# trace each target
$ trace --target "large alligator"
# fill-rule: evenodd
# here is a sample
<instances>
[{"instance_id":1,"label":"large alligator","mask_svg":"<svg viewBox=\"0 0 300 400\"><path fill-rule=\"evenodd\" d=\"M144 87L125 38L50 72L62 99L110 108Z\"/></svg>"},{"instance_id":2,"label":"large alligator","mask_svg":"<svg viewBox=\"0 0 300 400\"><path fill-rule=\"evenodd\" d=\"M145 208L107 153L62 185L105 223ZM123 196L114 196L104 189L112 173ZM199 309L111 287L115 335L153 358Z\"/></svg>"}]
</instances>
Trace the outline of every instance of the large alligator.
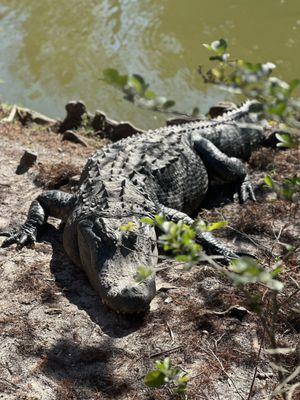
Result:
<instances>
[{"instance_id":1,"label":"large alligator","mask_svg":"<svg viewBox=\"0 0 300 400\"><path fill-rule=\"evenodd\" d=\"M60 218L65 222L63 237L64 249L74 263L84 269L92 285L99 294L103 302L118 312L131 313L146 311L156 292L154 273L141 283L137 283L134 277L139 266L155 267L157 263L157 249L155 227L140 222L142 217L151 217L156 214L163 213L167 219L174 221L183 220L188 224L192 224L193 220L190 216L198 209L208 189L210 180L216 178L232 183L239 188L240 197L244 202L247 198L254 199L254 194L244 164L238 158L247 159L253 150L257 149L266 139L266 130L263 124L258 122L255 114L250 112L254 102L247 101L244 105L213 120L190 122L177 126L169 126L130 137L104 147L90 157L82 173L78 193L73 195L60 191L46 191L39 195L31 204L26 221L16 233L11 233L3 243L3 247L16 243L20 247L36 241L37 229L46 222L48 216ZM234 253L208 233L201 233L198 238L204 247L227 258L235 257ZM132 221L137 229L133 232L124 232L118 228Z\"/></svg>"}]
</instances>

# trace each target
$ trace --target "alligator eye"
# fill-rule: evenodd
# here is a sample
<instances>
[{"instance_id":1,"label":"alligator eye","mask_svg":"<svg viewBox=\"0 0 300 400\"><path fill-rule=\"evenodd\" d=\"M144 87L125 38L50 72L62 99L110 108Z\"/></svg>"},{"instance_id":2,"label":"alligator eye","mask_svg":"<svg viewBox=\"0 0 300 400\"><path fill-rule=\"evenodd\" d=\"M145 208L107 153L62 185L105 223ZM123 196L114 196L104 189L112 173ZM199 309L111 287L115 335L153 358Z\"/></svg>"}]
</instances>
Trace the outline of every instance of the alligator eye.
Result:
<instances>
[{"instance_id":1,"label":"alligator eye","mask_svg":"<svg viewBox=\"0 0 300 400\"><path fill-rule=\"evenodd\" d=\"M105 223L102 218L96 218L93 224L93 231L95 235L96 235L104 242L114 243L114 244L118 242L117 235L110 229L109 229Z\"/></svg>"}]
</instances>

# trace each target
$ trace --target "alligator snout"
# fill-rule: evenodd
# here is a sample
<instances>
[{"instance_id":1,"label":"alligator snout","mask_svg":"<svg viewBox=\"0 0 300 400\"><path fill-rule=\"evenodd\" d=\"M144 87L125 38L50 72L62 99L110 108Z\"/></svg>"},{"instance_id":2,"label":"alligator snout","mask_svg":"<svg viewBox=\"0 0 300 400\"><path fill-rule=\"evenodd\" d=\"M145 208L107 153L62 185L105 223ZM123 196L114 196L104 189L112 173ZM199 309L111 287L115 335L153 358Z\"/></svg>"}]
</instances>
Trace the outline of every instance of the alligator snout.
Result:
<instances>
[{"instance_id":1,"label":"alligator snout","mask_svg":"<svg viewBox=\"0 0 300 400\"><path fill-rule=\"evenodd\" d=\"M116 312L129 314L138 313L143 313L148 311L150 304L156 293L155 281L154 276L152 276L142 283L129 285L117 292L109 291L102 291L102 299L103 303Z\"/></svg>"}]
</instances>

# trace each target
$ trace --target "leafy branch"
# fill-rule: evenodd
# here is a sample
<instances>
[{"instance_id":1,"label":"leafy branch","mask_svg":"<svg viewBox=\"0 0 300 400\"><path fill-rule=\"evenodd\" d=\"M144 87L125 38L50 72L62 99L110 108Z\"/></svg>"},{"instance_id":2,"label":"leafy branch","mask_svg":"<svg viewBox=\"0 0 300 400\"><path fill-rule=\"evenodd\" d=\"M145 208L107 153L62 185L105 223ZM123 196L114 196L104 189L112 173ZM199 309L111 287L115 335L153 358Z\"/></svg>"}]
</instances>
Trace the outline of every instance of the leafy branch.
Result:
<instances>
[{"instance_id":1,"label":"leafy branch","mask_svg":"<svg viewBox=\"0 0 300 400\"><path fill-rule=\"evenodd\" d=\"M204 221L196 221L192 226L188 225L181 220L177 223L166 220L165 215L155 215L153 219L149 218L142 218L141 222L157 227L162 233L159 238L158 242L162 247L165 252L169 252L175 257L176 261L184 263L185 269L189 269L198 263L205 260L215 265L213 257L206 255L201 246L197 241L197 237L199 232L209 231L210 232L227 226L227 221L221 221L211 224L209 224Z\"/></svg>"},{"instance_id":2,"label":"leafy branch","mask_svg":"<svg viewBox=\"0 0 300 400\"><path fill-rule=\"evenodd\" d=\"M225 39L220 39L208 44L203 45L213 54L209 59L212 61L217 61L218 65L205 72L200 65L199 72L205 83L213 84L232 93L241 94L248 98L259 100L261 103L261 110L256 109L255 111L261 111L269 119L276 120L280 122L284 122L293 127L300 127L299 120L300 99L296 100L292 97L300 83L300 79L294 79L288 83L281 79L272 75L276 66L273 62L257 63L250 62L242 59L230 59L230 54L227 52L228 44Z\"/></svg>"},{"instance_id":3,"label":"leafy branch","mask_svg":"<svg viewBox=\"0 0 300 400\"><path fill-rule=\"evenodd\" d=\"M170 113L178 115L189 116L190 115L180 111L174 110L176 103L173 99L168 99L164 96L156 95L154 91L150 89L150 84L146 82L145 78L139 74L135 73L131 75L125 74L120 74L119 71L113 68L108 68L103 71L102 80L119 90L124 94L124 99L142 108L143 108L164 113ZM194 108L190 116L197 117L199 114L199 109L195 106Z\"/></svg>"},{"instance_id":4,"label":"leafy branch","mask_svg":"<svg viewBox=\"0 0 300 400\"><path fill-rule=\"evenodd\" d=\"M163 360L155 362L155 369L146 374L144 378L144 382L148 387L153 388L158 388L167 385L173 389L174 393L179 394L185 393L187 385L189 379L187 374L176 367L172 367L171 359L168 357Z\"/></svg>"}]
</instances>

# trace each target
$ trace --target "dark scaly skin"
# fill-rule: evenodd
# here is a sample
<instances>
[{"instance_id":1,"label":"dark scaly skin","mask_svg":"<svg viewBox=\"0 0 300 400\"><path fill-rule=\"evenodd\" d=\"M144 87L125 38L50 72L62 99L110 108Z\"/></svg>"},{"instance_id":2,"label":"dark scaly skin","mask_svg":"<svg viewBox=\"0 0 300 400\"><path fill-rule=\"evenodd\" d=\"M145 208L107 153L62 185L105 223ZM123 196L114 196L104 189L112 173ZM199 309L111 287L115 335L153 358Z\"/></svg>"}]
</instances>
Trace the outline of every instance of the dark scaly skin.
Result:
<instances>
[{"instance_id":1,"label":"dark scaly skin","mask_svg":"<svg viewBox=\"0 0 300 400\"><path fill-rule=\"evenodd\" d=\"M255 199L245 167L238 158L247 159L253 150L257 149L265 139L264 131L261 126L249 127L248 123L257 123L255 117L249 114L250 101L244 105L212 121L191 122L178 126L171 126L133 136L104 147L89 158L81 176L80 187L76 195L71 195L58 191L48 191L43 193L32 202L26 222L17 233L11 234L2 246L8 246L15 242L20 247L35 241L38 228L45 222L48 216L60 217L65 223L63 241L65 250L74 263L84 269L92 285L99 294L102 300L117 312L133 313L146 311L155 294L155 278L154 273L141 283L137 283L134 278L138 266L156 267L157 263L157 252L155 228L141 223L139 219L163 212L168 220L176 221L183 219L189 225L194 221L189 217L199 206L207 191L210 178L216 178L239 185L241 200ZM208 233L202 233L198 238L203 246L229 259L235 257L234 253ZM133 221L137 227L134 232L121 232L119 227Z\"/></svg>"}]
</instances>

